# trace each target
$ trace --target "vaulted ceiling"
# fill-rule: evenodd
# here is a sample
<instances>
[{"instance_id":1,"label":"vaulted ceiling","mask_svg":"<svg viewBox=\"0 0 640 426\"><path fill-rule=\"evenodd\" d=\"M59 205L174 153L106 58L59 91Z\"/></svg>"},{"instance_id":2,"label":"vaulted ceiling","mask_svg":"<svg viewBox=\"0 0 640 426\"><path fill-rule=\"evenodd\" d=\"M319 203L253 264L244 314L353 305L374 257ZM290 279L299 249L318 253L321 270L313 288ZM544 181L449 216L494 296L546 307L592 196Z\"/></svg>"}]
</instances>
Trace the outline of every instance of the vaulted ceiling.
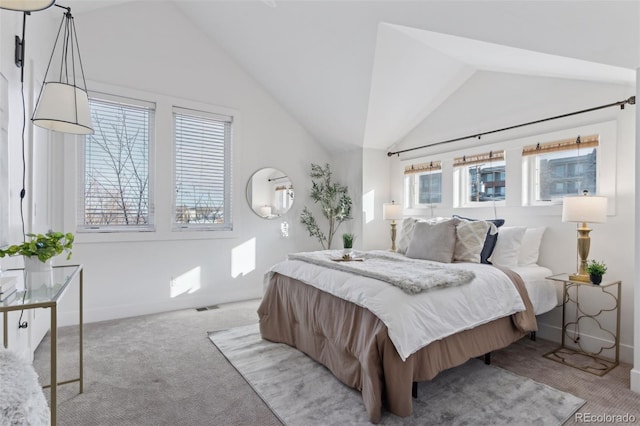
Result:
<instances>
[{"instance_id":1,"label":"vaulted ceiling","mask_svg":"<svg viewBox=\"0 0 640 426\"><path fill-rule=\"evenodd\" d=\"M317 140L331 149L358 147L385 149L400 140L480 70L634 85L636 68L640 67L639 40L640 5L635 1L403 1L288 1L282 0L226 1L180 0L174 2L176 9L201 29L204 34L224 49L288 110ZM124 1L90 2L75 0L72 7L78 12ZM147 1L151 18L154 1Z\"/></svg>"}]
</instances>

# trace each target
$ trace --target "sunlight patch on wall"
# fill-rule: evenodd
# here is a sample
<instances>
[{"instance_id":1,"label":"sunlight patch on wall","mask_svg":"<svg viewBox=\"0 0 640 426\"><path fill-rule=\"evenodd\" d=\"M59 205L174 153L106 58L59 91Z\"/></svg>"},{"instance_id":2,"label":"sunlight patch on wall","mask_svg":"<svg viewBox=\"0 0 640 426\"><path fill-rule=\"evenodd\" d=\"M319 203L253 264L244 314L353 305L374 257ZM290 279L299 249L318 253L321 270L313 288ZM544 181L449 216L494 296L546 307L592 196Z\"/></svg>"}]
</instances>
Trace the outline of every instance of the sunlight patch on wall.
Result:
<instances>
[{"instance_id":1,"label":"sunlight patch on wall","mask_svg":"<svg viewBox=\"0 0 640 426\"><path fill-rule=\"evenodd\" d=\"M170 286L170 297L172 298L176 297L181 294L189 292L189 294L193 293L201 288L201 267L196 267L185 273L177 277L171 279Z\"/></svg>"},{"instance_id":2,"label":"sunlight patch on wall","mask_svg":"<svg viewBox=\"0 0 640 426\"><path fill-rule=\"evenodd\" d=\"M256 261L256 243L255 238L251 238L251 239L239 245L232 249L231 263L231 274L233 278L237 278L240 274L245 275L251 272L255 269Z\"/></svg>"},{"instance_id":3,"label":"sunlight patch on wall","mask_svg":"<svg viewBox=\"0 0 640 426\"><path fill-rule=\"evenodd\" d=\"M363 207L364 217L365 223L369 223L375 219L375 201L374 190L371 190L363 195Z\"/></svg>"}]
</instances>

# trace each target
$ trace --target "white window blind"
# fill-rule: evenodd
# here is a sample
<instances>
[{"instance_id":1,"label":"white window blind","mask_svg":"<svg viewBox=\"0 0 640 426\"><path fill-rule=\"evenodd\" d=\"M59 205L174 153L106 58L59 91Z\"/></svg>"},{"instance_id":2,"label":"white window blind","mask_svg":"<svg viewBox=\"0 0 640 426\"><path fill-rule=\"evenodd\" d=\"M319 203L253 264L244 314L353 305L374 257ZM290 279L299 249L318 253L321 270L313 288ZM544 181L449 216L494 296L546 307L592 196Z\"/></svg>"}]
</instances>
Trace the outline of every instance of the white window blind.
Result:
<instances>
[{"instance_id":1,"label":"white window blind","mask_svg":"<svg viewBox=\"0 0 640 426\"><path fill-rule=\"evenodd\" d=\"M211 229L232 230L231 209L231 175L230 171L232 124L232 117L173 107L175 145L175 172L174 229Z\"/></svg>"},{"instance_id":2,"label":"white window blind","mask_svg":"<svg viewBox=\"0 0 640 426\"><path fill-rule=\"evenodd\" d=\"M105 97L90 97L90 105L94 128L94 135L86 135L81 157L83 161L81 194L77 221L79 231L110 231L153 230L151 177L150 150L153 138L154 116L155 105L147 102L127 100L121 101L105 95Z\"/></svg>"}]
</instances>

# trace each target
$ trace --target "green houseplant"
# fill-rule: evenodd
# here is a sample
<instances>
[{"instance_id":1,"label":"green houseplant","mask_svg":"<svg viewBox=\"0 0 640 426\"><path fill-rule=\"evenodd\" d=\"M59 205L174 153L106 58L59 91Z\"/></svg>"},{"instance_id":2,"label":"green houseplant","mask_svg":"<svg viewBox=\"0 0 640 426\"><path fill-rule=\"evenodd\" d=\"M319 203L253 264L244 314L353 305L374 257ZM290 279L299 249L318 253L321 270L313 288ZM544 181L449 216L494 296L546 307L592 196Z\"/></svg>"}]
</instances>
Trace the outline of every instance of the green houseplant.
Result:
<instances>
[{"instance_id":1,"label":"green houseplant","mask_svg":"<svg viewBox=\"0 0 640 426\"><path fill-rule=\"evenodd\" d=\"M343 244L343 248L346 249L352 249L353 247L353 243L355 239L355 235L352 233L344 233L343 235L342 233Z\"/></svg>"},{"instance_id":2,"label":"green houseplant","mask_svg":"<svg viewBox=\"0 0 640 426\"><path fill-rule=\"evenodd\" d=\"M352 203L351 197L347 193L348 187L332 181L332 175L329 164L322 166L312 163L310 175L312 179L311 199L316 203L320 204L323 216L327 219L329 225L329 229L326 235L321 229L316 219L305 205L300 220L306 228L310 236L318 239L323 249L330 249L334 235L342 222L352 219L351 215Z\"/></svg>"},{"instance_id":3,"label":"green houseplant","mask_svg":"<svg viewBox=\"0 0 640 426\"><path fill-rule=\"evenodd\" d=\"M71 258L72 253L71 251L74 239L74 234L50 231L45 234L26 234L27 240L20 244L12 245L5 249L0 249L0 259L9 256L22 255L29 258L35 257L42 262L47 262L52 258L65 252L67 253L67 261Z\"/></svg>"},{"instance_id":4,"label":"green houseplant","mask_svg":"<svg viewBox=\"0 0 640 426\"><path fill-rule=\"evenodd\" d=\"M594 284L600 284L602 280L602 276L607 272L607 265L603 262L599 262L595 260L591 260L587 262L587 266L585 267L585 271L589 274L591 282Z\"/></svg>"},{"instance_id":5,"label":"green houseplant","mask_svg":"<svg viewBox=\"0 0 640 426\"><path fill-rule=\"evenodd\" d=\"M343 244L343 249L344 247L342 259L347 260L351 260L352 258L353 253L352 253L354 238L355 240L355 235L352 233L344 233L342 234Z\"/></svg>"}]
</instances>

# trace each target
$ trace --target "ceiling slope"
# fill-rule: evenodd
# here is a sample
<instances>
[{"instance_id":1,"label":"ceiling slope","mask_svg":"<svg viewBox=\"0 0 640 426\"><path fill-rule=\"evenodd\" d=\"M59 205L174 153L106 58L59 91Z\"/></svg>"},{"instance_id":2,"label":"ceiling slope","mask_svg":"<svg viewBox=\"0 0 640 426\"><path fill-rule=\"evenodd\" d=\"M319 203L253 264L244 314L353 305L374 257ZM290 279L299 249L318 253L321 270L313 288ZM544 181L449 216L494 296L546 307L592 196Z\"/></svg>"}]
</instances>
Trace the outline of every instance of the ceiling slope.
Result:
<instances>
[{"instance_id":1,"label":"ceiling slope","mask_svg":"<svg viewBox=\"0 0 640 426\"><path fill-rule=\"evenodd\" d=\"M640 66L638 21L640 2L632 1L401 1L283 1L275 0L220 1L180 0L174 2L179 11L224 49L268 91L321 143L334 151L358 147L387 148L431 114L477 70L601 82L628 82L635 79L634 70ZM151 20L155 1L146 1ZM69 0L73 4L87 6L89 2Z\"/></svg>"}]
</instances>

